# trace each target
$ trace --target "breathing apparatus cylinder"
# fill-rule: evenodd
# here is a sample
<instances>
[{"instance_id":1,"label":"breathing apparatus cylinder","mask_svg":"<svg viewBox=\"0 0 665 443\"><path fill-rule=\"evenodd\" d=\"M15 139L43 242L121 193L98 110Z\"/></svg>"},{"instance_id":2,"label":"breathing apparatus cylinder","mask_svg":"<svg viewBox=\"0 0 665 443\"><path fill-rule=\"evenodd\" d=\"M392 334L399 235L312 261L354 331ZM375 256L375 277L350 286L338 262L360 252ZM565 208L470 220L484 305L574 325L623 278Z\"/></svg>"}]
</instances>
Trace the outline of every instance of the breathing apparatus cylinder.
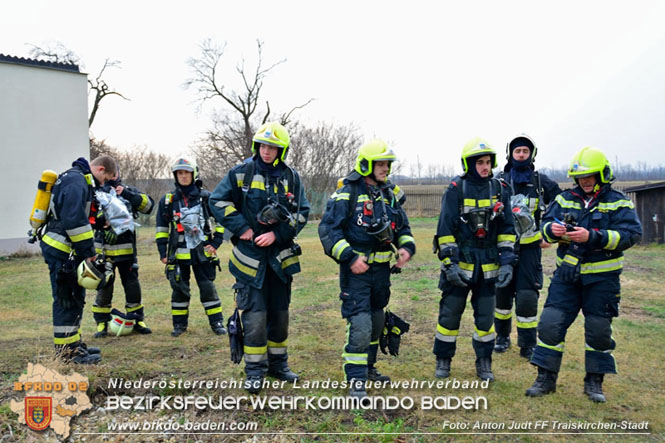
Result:
<instances>
[{"instance_id":1,"label":"breathing apparatus cylinder","mask_svg":"<svg viewBox=\"0 0 665 443\"><path fill-rule=\"evenodd\" d=\"M51 170L44 170L38 183L38 188L30 217L30 223L33 229L36 229L46 222L51 195L52 188L58 177L57 173Z\"/></svg>"}]
</instances>

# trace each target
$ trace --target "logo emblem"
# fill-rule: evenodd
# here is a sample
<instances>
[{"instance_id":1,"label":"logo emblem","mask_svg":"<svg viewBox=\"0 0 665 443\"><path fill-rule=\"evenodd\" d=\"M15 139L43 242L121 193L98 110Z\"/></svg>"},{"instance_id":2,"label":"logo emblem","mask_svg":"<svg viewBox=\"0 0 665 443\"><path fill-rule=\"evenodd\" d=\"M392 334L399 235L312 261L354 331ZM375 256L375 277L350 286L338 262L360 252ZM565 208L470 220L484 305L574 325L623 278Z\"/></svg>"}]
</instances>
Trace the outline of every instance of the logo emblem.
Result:
<instances>
[{"instance_id":1,"label":"logo emblem","mask_svg":"<svg viewBox=\"0 0 665 443\"><path fill-rule=\"evenodd\" d=\"M52 397L25 397L25 420L28 427L36 431L41 431L47 428L51 422L52 414Z\"/></svg>"}]
</instances>

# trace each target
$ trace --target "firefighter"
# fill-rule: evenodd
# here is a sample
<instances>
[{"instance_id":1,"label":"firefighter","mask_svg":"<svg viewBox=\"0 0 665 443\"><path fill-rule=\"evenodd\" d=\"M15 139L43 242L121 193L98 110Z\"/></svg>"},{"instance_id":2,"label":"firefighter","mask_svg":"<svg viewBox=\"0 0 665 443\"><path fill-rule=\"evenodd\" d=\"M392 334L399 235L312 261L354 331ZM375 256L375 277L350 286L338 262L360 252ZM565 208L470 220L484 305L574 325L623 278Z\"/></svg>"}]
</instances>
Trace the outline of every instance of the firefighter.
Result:
<instances>
[{"instance_id":1,"label":"firefighter","mask_svg":"<svg viewBox=\"0 0 665 443\"><path fill-rule=\"evenodd\" d=\"M306 224L310 209L299 174L286 164L290 140L287 130L280 123L270 122L261 126L253 137L251 151L253 156L230 170L210 196L210 207L215 219L231 232L233 245L228 268L236 279L234 286L236 306L240 311L244 335L245 387L251 394L260 392L266 374L283 381L295 381L299 376L289 368L287 349L290 298L293 276L300 271L299 257L301 250L296 241L297 235Z\"/></svg>"},{"instance_id":2,"label":"firefighter","mask_svg":"<svg viewBox=\"0 0 665 443\"><path fill-rule=\"evenodd\" d=\"M620 276L623 266L623 252L641 239L642 228L633 204L622 192L612 189L611 183L614 179L609 161L601 151L592 147L585 147L574 155L567 175L575 180L576 186L559 194L545 214L541 230L544 239L550 243L558 243L557 264L538 326L538 342L530 362L538 368L538 375L533 385L525 391L527 396L540 396L554 392L563 355L566 332L581 310L585 318L585 365L584 392L593 402L606 402L602 388L604 374L616 374L616 364L612 352L616 346L611 327L612 319L619 315L620 289Z\"/></svg>"},{"instance_id":3,"label":"firefighter","mask_svg":"<svg viewBox=\"0 0 665 443\"><path fill-rule=\"evenodd\" d=\"M166 274L172 288L171 307L173 326L172 337L178 337L187 330L191 295L190 286L190 277L193 270L200 294L200 299L213 332L218 335L225 334L221 304L214 283L219 262L216 252L223 242L223 228L219 225L212 223L208 205L209 191L203 189L196 163L187 157L178 157L171 168L175 181L175 189L161 198L156 219L156 241L161 261L166 265Z\"/></svg>"},{"instance_id":4,"label":"firefighter","mask_svg":"<svg viewBox=\"0 0 665 443\"><path fill-rule=\"evenodd\" d=\"M397 255L396 269L401 269L416 252L416 245L411 233L407 216L387 179L396 158L392 150L382 140L373 140L360 147L354 169L345 179L342 187L331 196L319 227L319 236L325 252L339 264L341 311L342 316L347 322L347 339L343 353L345 377L351 386L350 396L366 397L365 381L390 381L389 377L380 373L375 366L380 337L385 321L384 309L388 304L390 296L391 257Z\"/></svg>"},{"instance_id":5,"label":"firefighter","mask_svg":"<svg viewBox=\"0 0 665 443\"><path fill-rule=\"evenodd\" d=\"M436 235L434 241L434 249L442 263L439 284L442 295L439 306L439 315L433 350L436 357L436 377L445 378L450 375L451 362L456 350L456 341L468 293L472 292L471 302L474 312L475 331L472 342L476 357L476 372L480 379L494 381L491 365L495 338L494 320L495 298L495 287L506 287L512 278L513 268L517 258L513 251L516 238L510 203L511 192L506 183L492 177L492 168L497 166L495 150L482 139L474 138L463 147L461 158L464 174L454 178L443 197Z\"/></svg>"},{"instance_id":6,"label":"firefighter","mask_svg":"<svg viewBox=\"0 0 665 443\"><path fill-rule=\"evenodd\" d=\"M103 254L112 263L114 272L117 267L125 294L125 311L136 319L133 330L145 335L153 332L147 326L144 320L144 307L142 303L141 289L138 277L138 268L136 241L136 231L128 230L117 236L112 228L108 223L103 212L97 208L97 215L94 220L95 234L95 246L97 254ZM118 176L108 181L102 189L106 192L114 189L119 199L123 202L134 219L138 218L139 213L150 214L154 205L154 201L148 194L141 192L134 187L123 184ZM114 288L112 283L97 291L97 296L92 308L93 316L97 326L96 338L106 337L108 333L108 325L111 320L112 301Z\"/></svg>"},{"instance_id":7,"label":"firefighter","mask_svg":"<svg viewBox=\"0 0 665 443\"><path fill-rule=\"evenodd\" d=\"M51 204L48 212L47 221L40 239L41 251L49 269L53 300L52 309L56 354L66 361L82 364L95 364L102 359L98 348L87 347L81 340L80 326L85 300L85 289L77 284L76 270L82 261L88 261L91 265L96 257L93 239L93 230L89 219L94 190L106 181L114 177L116 173L116 164L114 158L107 156L99 156L90 163L82 157L73 162L71 168L59 176L52 189Z\"/></svg>"},{"instance_id":8,"label":"firefighter","mask_svg":"<svg viewBox=\"0 0 665 443\"><path fill-rule=\"evenodd\" d=\"M536 345L537 312L539 292L543 284L543 278L541 261L542 253L541 248L550 246L542 238L539 227L541 218L546 208L561 191L557 183L535 170L534 163L538 148L532 138L525 134L520 134L506 144L506 154L507 164L497 178L505 180L511 187L514 202L516 198L520 201L519 207L525 209L528 214L521 214L518 208L513 205L516 231L519 235L519 241L515 248L519 258L514 271L514 276L509 285L504 288L497 288L495 317L496 343L493 351L500 353L504 352L510 347L510 340L513 300L515 300L515 312L520 355L529 360Z\"/></svg>"}]
</instances>

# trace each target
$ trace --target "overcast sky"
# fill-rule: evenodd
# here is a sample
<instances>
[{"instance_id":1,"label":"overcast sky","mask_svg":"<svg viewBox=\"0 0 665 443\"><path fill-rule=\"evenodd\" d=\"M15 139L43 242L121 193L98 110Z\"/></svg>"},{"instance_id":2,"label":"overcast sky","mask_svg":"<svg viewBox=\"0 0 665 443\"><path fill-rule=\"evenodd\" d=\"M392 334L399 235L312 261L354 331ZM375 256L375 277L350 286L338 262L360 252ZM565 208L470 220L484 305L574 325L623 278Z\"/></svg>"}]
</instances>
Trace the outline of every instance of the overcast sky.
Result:
<instances>
[{"instance_id":1,"label":"overcast sky","mask_svg":"<svg viewBox=\"0 0 665 443\"><path fill-rule=\"evenodd\" d=\"M375 136L393 141L396 153L403 161L458 165L461 148L468 139L481 135L497 148L502 165L507 140L522 130L535 138L539 148L537 165L555 167L567 165L572 155L583 146L594 145L606 152L611 162L665 164L665 4L664 0L620 2L594 1L475 1L471 2L393 1L190 1L175 7L164 1L27 1L5 3L0 19L0 53L27 57L31 44L42 45L58 40L80 56L88 73L96 74L106 58L121 60L123 69L107 71L107 83L132 101L107 96L92 127L93 135L123 149L144 145L171 155L185 152L209 125L212 106L205 106L198 114L194 93L181 86L190 75L186 60L199 54L199 43L207 37L227 45L225 60L230 73L243 55L249 64L256 58L256 38L265 41L264 54L267 63L287 58L266 81L264 96L275 111L284 111L313 98L317 100L295 115L304 122L330 121L340 124L356 123L368 139Z\"/></svg>"}]
</instances>

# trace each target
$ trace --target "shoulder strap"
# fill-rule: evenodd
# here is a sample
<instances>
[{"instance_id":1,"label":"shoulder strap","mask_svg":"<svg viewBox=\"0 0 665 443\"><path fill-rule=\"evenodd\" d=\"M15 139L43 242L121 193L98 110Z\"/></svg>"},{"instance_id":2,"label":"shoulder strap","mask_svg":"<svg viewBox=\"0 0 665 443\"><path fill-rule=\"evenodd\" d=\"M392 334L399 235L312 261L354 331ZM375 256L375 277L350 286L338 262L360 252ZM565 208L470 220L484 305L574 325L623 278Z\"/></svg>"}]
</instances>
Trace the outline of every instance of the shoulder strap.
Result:
<instances>
[{"instance_id":1,"label":"shoulder strap","mask_svg":"<svg viewBox=\"0 0 665 443\"><path fill-rule=\"evenodd\" d=\"M358 189L359 185L359 181L350 183L349 202L349 211L347 219L349 219L353 216L357 202L359 193Z\"/></svg>"}]
</instances>

